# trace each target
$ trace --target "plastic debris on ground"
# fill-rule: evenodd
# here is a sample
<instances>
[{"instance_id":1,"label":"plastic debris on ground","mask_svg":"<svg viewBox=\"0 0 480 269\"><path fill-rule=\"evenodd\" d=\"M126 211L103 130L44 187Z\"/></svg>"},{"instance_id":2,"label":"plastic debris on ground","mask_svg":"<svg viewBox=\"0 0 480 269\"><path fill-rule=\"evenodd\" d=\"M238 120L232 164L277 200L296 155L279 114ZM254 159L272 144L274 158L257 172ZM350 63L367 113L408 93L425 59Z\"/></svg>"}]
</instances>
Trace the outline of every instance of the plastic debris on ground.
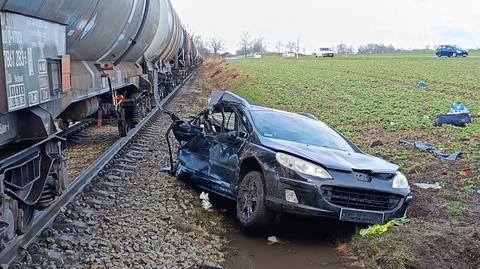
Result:
<instances>
[{"instance_id":1,"label":"plastic debris on ground","mask_svg":"<svg viewBox=\"0 0 480 269\"><path fill-rule=\"evenodd\" d=\"M442 188L439 183L440 182L435 182L434 184L428 183L412 183L416 186L422 189L440 189Z\"/></svg>"},{"instance_id":2,"label":"plastic debris on ground","mask_svg":"<svg viewBox=\"0 0 480 269\"><path fill-rule=\"evenodd\" d=\"M339 243L336 248L336 251L341 252L346 252L348 249L348 243Z\"/></svg>"},{"instance_id":3,"label":"plastic debris on ground","mask_svg":"<svg viewBox=\"0 0 480 269\"><path fill-rule=\"evenodd\" d=\"M210 211L211 211L212 207L212 205L209 200L209 194L205 192L203 192L200 194L200 198L202 201L202 206L205 210Z\"/></svg>"},{"instance_id":4,"label":"plastic debris on ground","mask_svg":"<svg viewBox=\"0 0 480 269\"><path fill-rule=\"evenodd\" d=\"M462 127L466 125L467 123L471 123L471 117L468 109L462 104L453 103L450 108L449 112L446 114L439 114L435 116L435 126L439 127L443 125L444 124L449 124Z\"/></svg>"},{"instance_id":5,"label":"plastic debris on ground","mask_svg":"<svg viewBox=\"0 0 480 269\"><path fill-rule=\"evenodd\" d=\"M426 82L424 80L420 80L419 82L418 80L417 86L423 89L424 88L426 87Z\"/></svg>"},{"instance_id":6,"label":"plastic debris on ground","mask_svg":"<svg viewBox=\"0 0 480 269\"><path fill-rule=\"evenodd\" d=\"M425 141L417 140L418 141L404 140L400 140L400 144L409 145L414 146L419 149L428 151L435 155L435 156L445 160L452 161L456 160L461 154L461 152L457 151L451 154L448 154L441 151L436 148L432 145Z\"/></svg>"},{"instance_id":7,"label":"plastic debris on ground","mask_svg":"<svg viewBox=\"0 0 480 269\"><path fill-rule=\"evenodd\" d=\"M449 114L456 114L469 113L469 110L462 104L453 103L450 108Z\"/></svg>"},{"instance_id":8,"label":"plastic debris on ground","mask_svg":"<svg viewBox=\"0 0 480 269\"><path fill-rule=\"evenodd\" d=\"M275 236L271 236L267 238L268 242L269 245L278 244L285 244L288 242L283 240L282 240Z\"/></svg>"},{"instance_id":9,"label":"plastic debris on ground","mask_svg":"<svg viewBox=\"0 0 480 269\"><path fill-rule=\"evenodd\" d=\"M370 145L370 147L375 147L384 145L382 141L378 140L373 141Z\"/></svg>"},{"instance_id":10,"label":"plastic debris on ground","mask_svg":"<svg viewBox=\"0 0 480 269\"><path fill-rule=\"evenodd\" d=\"M360 229L358 233L362 236L375 235L380 235L388 231L388 229L394 226L395 225L399 226L409 221L406 219L402 220L391 220L384 224L378 224L372 225L366 228Z\"/></svg>"}]
</instances>

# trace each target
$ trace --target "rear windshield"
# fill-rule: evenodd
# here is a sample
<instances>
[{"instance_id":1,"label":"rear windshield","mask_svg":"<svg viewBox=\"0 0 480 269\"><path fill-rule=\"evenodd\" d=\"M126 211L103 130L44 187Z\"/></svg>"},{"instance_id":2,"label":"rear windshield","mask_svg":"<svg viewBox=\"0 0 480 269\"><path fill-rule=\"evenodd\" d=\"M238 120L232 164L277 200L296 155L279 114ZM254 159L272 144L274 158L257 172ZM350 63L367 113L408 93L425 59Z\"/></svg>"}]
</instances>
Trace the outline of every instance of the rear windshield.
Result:
<instances>
[{"instance_id":1,"label":"rear windshield","mask_svg":"<svg viewBox=\"0 0 480 269\"><path fill-rule=\"evenodd\" d=\"M259 133L264 137L290 141L311 145L326 147L339 150L349 151L353 152L354 151L347 141L335 131L322 122L298 115L274 111L255 110L251 112L254 124Z\"/></svg>"}]
</instances>

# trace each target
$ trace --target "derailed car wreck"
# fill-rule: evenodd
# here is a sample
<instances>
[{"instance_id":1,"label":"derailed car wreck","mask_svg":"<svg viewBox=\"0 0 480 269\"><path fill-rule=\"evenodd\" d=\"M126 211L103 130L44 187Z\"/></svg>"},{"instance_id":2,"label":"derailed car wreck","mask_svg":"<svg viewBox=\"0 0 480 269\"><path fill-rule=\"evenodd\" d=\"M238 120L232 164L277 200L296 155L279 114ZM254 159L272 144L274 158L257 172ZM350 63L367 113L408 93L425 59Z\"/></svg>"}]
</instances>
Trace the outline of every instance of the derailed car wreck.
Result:
<instances>
[{"instance_id":1,"label":"derailed car wreck","mask_svg":"<svg viewBox=\"0 0 480 269\"><path fill-rule=\"evenodd\" d=\"M399 167L379 158L366 154L339 133L308 113L292 113L263 107L252 103L230 92L214 91L207 107L188 123L171 114L174 121L170 128L179 142L178 161L175 171L178 177L185 178L201 188L236 201L238 220L246 227L263 226L269 222L272 213L279 212L335 218L344 221L364 223L382 223L389 219L405 217L408 204L411 197L409 185L405 176L398 171Z\"/></svg>"}]
</instances>

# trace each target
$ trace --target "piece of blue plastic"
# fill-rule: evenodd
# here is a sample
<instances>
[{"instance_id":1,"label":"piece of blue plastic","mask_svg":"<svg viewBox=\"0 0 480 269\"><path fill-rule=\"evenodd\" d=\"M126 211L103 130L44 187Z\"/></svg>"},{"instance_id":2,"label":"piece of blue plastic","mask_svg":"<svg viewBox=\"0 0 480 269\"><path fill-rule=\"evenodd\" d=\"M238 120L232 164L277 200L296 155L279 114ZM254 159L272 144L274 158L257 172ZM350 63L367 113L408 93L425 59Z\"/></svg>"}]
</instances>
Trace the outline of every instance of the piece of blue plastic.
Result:
<instances>
[{"instance_id":1,"label":"piece of blue plastic","mask_svg":"<svg viewBox=\"0 0 480 269\"><path fill-rule=\"evenodd\" d=\"M462 113L469 113L469 110L461 103L453 103L450 108L450 110L449 114Z\"/></svg>"},{"instance_id":2,"label":"piece of blue plastic","mask_svg":"<svg viewBox=\"0 0 480 269\"><path fill-rule=\"evenodd\" d=\"M420 80L419 82L418 80L417 86L421 88L424 88L426 86L426 82L424 80Z\"/></svg>"},{"instance_id":3,"label":"piece of blue plastic","mask_svg":"<svg viewBox=\"0 0 480 269\"><path fill-rule=\"evenodd\" d=\"M456 113L454 114L440 114L436 115L435 120L435 126L439 127L443 125L444 124L449 124L462 127L466 125L467 123L471 123L471 118L469 113Z\"/></svg>"},{"instance_id":4,"label":"piece of blue plastic","mask_svg":"<svg viewBox=\"0 0 480 269\"><path fill-rule=\"evenodd\" d=\"M425 141L417 140L419 141L404 140L400 140L400 144L409 145L414 146L419 149L428 151L435 155L435 156L445 160L452 161L456 160L461 154L461 152L457 151L451 154L447 154L439 150L432 145Z\"/></svg>"}]
</instances>

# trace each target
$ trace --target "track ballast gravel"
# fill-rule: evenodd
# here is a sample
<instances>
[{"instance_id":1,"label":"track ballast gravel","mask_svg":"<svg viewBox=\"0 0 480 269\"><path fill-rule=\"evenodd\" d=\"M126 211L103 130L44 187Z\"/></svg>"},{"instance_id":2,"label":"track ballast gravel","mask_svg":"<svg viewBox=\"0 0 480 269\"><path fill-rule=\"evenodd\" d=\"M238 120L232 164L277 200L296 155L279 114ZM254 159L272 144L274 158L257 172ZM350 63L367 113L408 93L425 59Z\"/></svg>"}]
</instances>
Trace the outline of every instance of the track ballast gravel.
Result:
<instances>
[{"instance_id":1,"label":"track ballast gravel","mask_svg":"<svg viewBox=\"0 0 480 269\"><path fill-rule=\"evenodd\" d=\"M132 143L103 176L94 180L90 186L67 207L53 225L53 235L39 240L40 249L34 253L26 255L25 267L34 268L187 268L220 267L224 260L225 232L221 215L215 212L207 212L201 206L197 191L161 170L168 165L168 153L164 136L171 120L165 115L161 114L155 118L143 134ZM184 118L197 113L206 102L201 89L201 74L196 74L183 87L168 107Z\"/></svg>"}]
</instances>

